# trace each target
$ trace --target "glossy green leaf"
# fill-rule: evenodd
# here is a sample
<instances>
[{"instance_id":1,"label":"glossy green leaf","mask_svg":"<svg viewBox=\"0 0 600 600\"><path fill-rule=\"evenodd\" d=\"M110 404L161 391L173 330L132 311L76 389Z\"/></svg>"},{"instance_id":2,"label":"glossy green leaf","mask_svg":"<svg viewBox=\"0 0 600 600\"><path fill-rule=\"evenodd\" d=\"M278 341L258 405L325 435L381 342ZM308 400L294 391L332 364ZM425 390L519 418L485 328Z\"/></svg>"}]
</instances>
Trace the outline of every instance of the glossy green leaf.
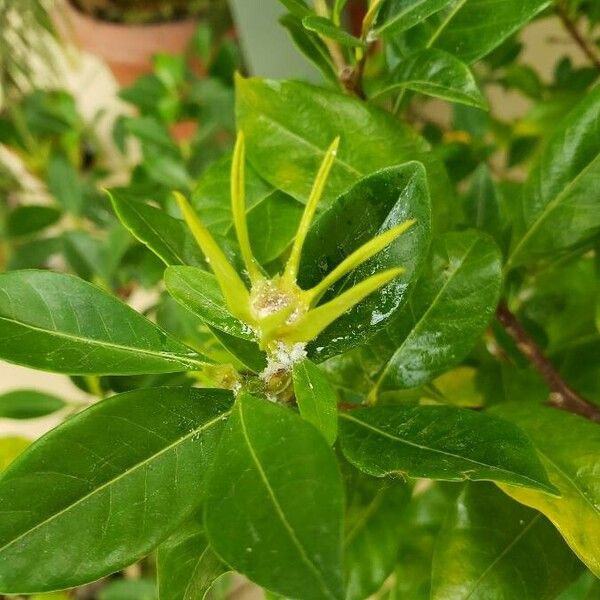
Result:
<instances>
[{"instance_id":1,"label":"glossy green leaf","mask_svg":"<svg viewBox=\"0 0 600 600\"><path fill-rule=\"evenodd\" d=\"M400 33L416 25L431 15L441 10L454 0L384 0L376 21L375 33L379 35L391 35Z\"/></svg>"},{"instance_id":2,"label":"glossy green leaf","mask_svg":"<svg viewBox=\"0 0 600 600\"><path fill-rule=\"evenodd\" d=\"M226 429L208 480L205 507L205 523L209 540L216 553L228 564L257 583L279 594L308 600L343 599L341 562L342 540L343 491L341 478L335 457L318 431L288 409L258 398L240 395Z\"/></svg>"},{"instance_id":3,"label":"glossy green leaf","mask_svg":"<svg viewBox=\"0 0 600 600\"><path fill-rule=\"evenodd\" d=\"M408 89L419 93L470 106L483 109L487 109L487 103L480 90L471 71L464 63L447 52L437 49L425 49L407 56L390 74L388 80L382 89L377 91L377 95L388 94L399 90Z\"/></svg>"},{"instance_id":4,"label":"glossy green leaf","mask_svg":"<svg viewBox=\"0 0 600 600\"><path fill-rule=\"evenodd\" d=\"M61 218L61 212L55 208L50 206L36 205L26 205L18 207L8 214L6 225L6 235L13 238L27 235L38 232L56 223Z\"/></svg>"},{"instance_id":5,"label":"glossy green leaf","mask_svg":"<svg viewBox=\"0 0 600 600\"><path fill-rule=\"evenodd\" d=\"M327 48L322 40L315 33L304 28L301 19L291 14L287 14L280 18L279 23L286 28L292 40L300 52L316 66L327 80L339 85L336 70L333 64Z\"/></svg>"},{"instance_id":6,"label":"glossy green leaf","mask_svg":"<svg viewBox=\"0 0 600 600\"><path fill-rule=\"evenodd\" d=\"M191 520L181 527L167 540L159 546L157 558L157 575L160 600L202 600L211 587L215 580L229 570L210 548L202 527L196 520Z\"/></svg>"},{"instance_id":7,"label":"glossy green leaf","mask_svg":"<svg viewBox=\"0 0 600 600\"><path fill-rule=\"evenodd\" d=\"M151 250L168 265L190 265L200 267L206 267L205 258L192 235L183 221L172 217L163 210L129 197L120 190L114 190L109 193L114 210L122 224L129 230L131 234Z\"/></svg>"},{"instance_id":8,"label":"glossy green leaf","mask_svg":"<svg viewBox=\"0 0 600 600\"><path fill-rule=\"evenodd\" d=\"M277 258L291 245L303 212L303 206L290 196L279 191L275 191L253 206L247 213L247 222L251 246L254 256L261 264L266 265Z\"/></svg>"},{"instance_id":9,"label":"glossy green leaf","mask_svg":"<svg viewBox=\"0 0 600 600\"><path fill-rule=\"evenodd\" d=\"M303 202L309 197L314 177L331 142L339 135L341 142L323 195L323 205L330 203L360 178L377 170L409 161L420 161L426 166L432 198L447 197L450 193L443 164L431 152L427 143L408 127L382 110L346 95L293 81L282 82L255 78L245 79L238 77L236 81L236 110L238 126L245 134L248 159L260 175L275 186ZM362 124L358 128L349 124Z\"/></svg>"},{"instance_id":10,"label":"glossy green leaf","mask_svg":"<svg viewBox=\"0 0 600 600\"><path fill-rule=\"evenodd\" d=\"M600 88L596 88L571 112L554 133L537 160L525 185L520 205L521 213L513 241L513 245L508 266L518 266L534 259L539 259L563 251L590 240L600 231L600 195L598 191L600 183L600 123L598 119L600 108Z\"/></svg>"},{"instance_id":11,"label":"glossy green leaf","mask_svg":"<svg viewBox=\"0 0 600 600\"><path fill-rule=\"evenodd\" d=\"M556 493L556 489L551 485L530 441L519 429L509 422L492 416L464 409L441 405L437 406L396 406L369 408L340 413L340 438L343 452L349 461L364 472L376 476L404 473L411 477L422 477L450 481L469 479L498 481L541 490L546 493Z\"/></svg>"},{"instance_id":12,"label":"glossy green leaf","mask_svg":"<svg viewBox=\"0 0 600 600\"><path fill-rule=\"evenodd\" d=\"M401 482L370 478L358 472L353 472L347 487L348 505L346 515L346 529L344 539L344 558L346 581L346 600L362 600L369 597L378 590L393 571L404 532L403 514L410 499L410 488Z\"/></svg>"},{"instance_id":13,"label":"glossy green leaf","mask_svg":"<svg viewBox=\"0 0 600 600\"><path fill-rule=\"evenodd\" d=\"M518 489L511 486L501 486L504 491L520 502L538 510L548 517L561 533L571 548L596 575L600 577L600 480L598 473L600 466L600 429L597 424L555 409L534 404L510 403L493 408L496 414L517 424L532 440L554 486L560 491L561 497L555 498L529 490Z\"/></svg>"},{"instance_id":14,"label":"glossy green leaf","mask_svg":"<svg viewBox=\"0 0 600 600\"><path fill-rule=\"evenodd\" d=\"M213 274L194 267L178 266L172 266L165 271L165 284L172 297L183 306L201 318L204 322L233 336L252 341L256 341L256 336L252 329L246 324L229 313L225 305L224 299L216 278Z\"/></svg>"},{"instance_id":15,"label":"glossy green leaf","mask_svg":"<svg viewBox=\"0 0 600 600\"><path fill-rule=\"evenodd\" d=\"M384 169L362 179L345 194L341 196L318 218L310 229L303 249L298 280L304 290L314 286L354 251L378 234L413 218L415 223L387 247L362 265L353 270L334 290L338 294L373 274L395 267L402 267L404 272L384 287L372 294L334 322L309 345L309 353L317 359L322 360L348 350L372 337L393 318L406 299L426 256L430 235L430 202L424 170L417 162Z\"/></svg>"},{"instance_id":16,"label":"glossy green leaf","mask_svg":"<svg viewBox=\"0 0 600 600\"><path fill-rule=\"evenodd\" d=\"M65 402L59 398L53 395L38 391L25 389L26 390L17 390L0 395L0 418L23 419L30 419L45 416L62 409L66 406Z\"/></svg>"},{"instance_id":17,"label":"glossy green leaf","mask_svg":"<svg viewBox=\"0 0 600 600\"><path fill-rule=\"evenodd\" d=\"M203 357L169 336L155 325L116 298L73 276L43 271L16 271L0 275L0 357L8 361L39 369L71 374L140 374L173 372L198 369L202 364Z\"/></svg>"},{"instance_id":18,"label":"glossy green leaf","mask_svg":"<svg viewBox=\"0 0 600 600\"><path fill-rule=\"evenodd\" d=\"M424 384L462 361L483 333L494 313L498 300L502 278L502 258L499 250L491 238L475 231L448 233L434 241L429 268L418 281L408 304L395 322L377 337L373 344L374 350L384 356L396 347L378 378L379 389L408 389Z\"/></svg>"},{"instance_id":19,"label":"glossy green leaf","mask_svg":"<svg viewBox=\"0 0 600 600\"><path fill-rule=\"evenodd\" d=\"M223 331L209 325L209 329L223 347L245 366L255 373L260 373L267 367L267 360L265 352L260 349L257 342L250 341L242 338L231 335Z\"/></svg>"},{"instance_id":20,"label":"glossy green leaf","mask_svg":"<svg viewBox=\"0 0 600 600\"><path fill-rule=\"evenodd\" d=\"M310 15L302 18L302 24L307 30L315 32L321 36L335 41L344 46L353 47L359 47L363 48L367 46L364 41L350 34L333 23L330 19L315 15Z\"/></svg>"},{"instance_id":21,"label":"glossy green leaf","mask_svg":"<svg viewBox=\"0 0 600 600\"><path fill-rule=\"evenodd\" d=\"M205 390L178 388L159 388L136 391L112 397L69 419L32 446L0 478L0 513L11 516L0 521L0 590L4 593L33 593L84 584L123 568L147 554L198 506L206 468L210 463L233 399L231 393L223 390ZM60 552L48 552L48 548L60 548Z\"/></svg>"},{"instance_id":22,"label":"glossy green leaf","mask_svg":"<svg viewBox=\"0 0 600 600\"><path fill-rule=\"evenodd\" d=\"M312 362L308 358L293 364L293 380L295 396L300 413L304 419L313 424L323 435L330 445L334 443L337 436L337 397L325 374Z\"/></svg>"},{"instance_id":23,"label":"glossy green leaf","mask_svg":"<svg viewBox=\"0 0 600 600\"><path fill-rule=\"evenodd\" d=\"M548 520L538 512L516 503L491 484L467 484L449 513L437 541L433 563L432 600L503 600L509 598L524 600L552 600L580 574L583 567Z\"/></svg>"},{"instance_id":24,"label":"glossy green leaf","mask_svg":"<svg viewBox=\"0 0 600 600\"><path fill-rule=\"evenodd\" d=\"M445 50L468 64L475 62L490 52L521 27L548 6L550 0L505 0L498 2L487 0L456 0L443 12L435 16L441 16L432 27L433 32L428 45Z\"/></svg>"}]
</instances>

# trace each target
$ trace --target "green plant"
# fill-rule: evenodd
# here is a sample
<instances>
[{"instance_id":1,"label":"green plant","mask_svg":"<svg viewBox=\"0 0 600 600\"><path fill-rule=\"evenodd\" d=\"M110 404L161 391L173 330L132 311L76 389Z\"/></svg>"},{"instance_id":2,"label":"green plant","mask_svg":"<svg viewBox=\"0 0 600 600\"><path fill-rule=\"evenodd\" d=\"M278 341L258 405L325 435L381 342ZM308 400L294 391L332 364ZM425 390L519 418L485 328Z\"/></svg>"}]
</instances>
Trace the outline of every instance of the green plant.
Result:
<instances>
[{"instance_id":1,"label":"green plant","mask_svg":"<svg viewBox=\"0 0 600 600\"><path fill-rule=\"evenodd\" d=\"M591 60L598 50L592 41L598 16L594 3L544 1L424 0L371 2L358 33L344 27L344 2L284 0L290 14L281 19L299 46L322 70L330 86L236 77L235 95L238 136L233 154L219 158L192 187L188 179L170 199L147 200L132 188L111 190L112 207L125 228L164 262L166 291L146 319L109 293L74 276L44 271L14 271L0 275L0 358L35 368L94 378L99 402L69 419L23 453L0 478L0 592L33 593L81 585L121 569L156 550L160 599L201 598L224 572L239 571L267 590L266 596L310 599L531 598L594 598L600 572L600 492L597 475L600 452L598 273L600 147L598 65L580 69L561 59L550 83L519 62L518 29L554 9ZM511 122L488 111L485 90L500 85L528 96L533 103L530 113ZM433 121L422 112L422 93L455 103L449 124ZM164 107L148 107L151 117L165 120Z\"/></svg>"}]
</instances>

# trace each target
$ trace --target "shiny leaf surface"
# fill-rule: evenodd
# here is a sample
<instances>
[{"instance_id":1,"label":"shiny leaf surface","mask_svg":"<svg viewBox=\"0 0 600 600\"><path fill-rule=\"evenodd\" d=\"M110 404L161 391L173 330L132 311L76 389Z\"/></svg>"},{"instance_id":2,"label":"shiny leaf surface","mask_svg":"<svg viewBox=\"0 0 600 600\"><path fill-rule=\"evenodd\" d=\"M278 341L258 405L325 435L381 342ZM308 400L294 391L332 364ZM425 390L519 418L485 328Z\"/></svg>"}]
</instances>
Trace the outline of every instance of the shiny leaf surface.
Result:
<instances>
[{"instance_id":1,"label":"shiny leaf surface","mask_svg":"<svg viewBox=\"0 0 600 600\"><path fill-rule=\"evenodd\" d=\"M447 406L391 406L362 409L340 413L340 436L343 453L347 459L358 468L371 475L380 476L396 473L404 473L411 477L423 477L456 482L464 479L500 481L557 494L556 489L551 485L530 441L519 429L509 422L489 415Z\"/></svg>"},{"instance_id":2,"label":"shiny leaf surface","mask_svg":"<svg viewBox=\"0 0 600 600\"><path fill-rule=\"evenodd\" d=\"M389 79L382 89L377 91L377 95L386 94L405 89L412 90L419 93L470 106L483 109L487 109L487 104L470 70L464 63L447 52L437 49L424 49L408 56L390 73Z\"/></svg>"},{"instance_id":3,"label":"shiny leaf surface","mask_svg":"<svg viewBox=\"0 0 600 600\"><path fill-rule=\"evenodd\" d=\"M89 582L118 570L141 558L154 547L198 505L205 471L215 451L225 418L232 405L232 393L222 390L204 390L177 388L159 388L132 392L112 397L69 419L32 446L0 478L0 513L11 517L0 521L0 590L5 593L37 592L69 587ZM48 552L47 548L60 548L60 552Z\"/></svg>"},{"instance_id":4,"label":"shiny leaf surface","mask_svg":"<svg viewBox=\"0 0 600 600\"><path fill-rule=\"evenodd\" d=\"M334 443L337 436L337 396L326 376L315 364L308 359L294 363L293 370L293 380L295 397L301 416L307 421L315 426L323 435L330 445Z\"/></svg>"},{"instance_id":5,"label":"shiny leaf surface","mask_svg":"<svg viewBox=\"0 0 600 600\"><path fill-rule=\"evenodd\" d=\"M598 473L600 466L600 429L597 424L552 408L531 404L511 403L494 408L495 413L517 424L532 440L553 484L562 493L559 499L529 490L518 489L511 486L501 486L504 491L517 500L540 511L551 520L577 555L596 575L600 577L600 480Z\"/></svg>"},{"instance_id":6,"label":"shiny leaf surface","mask_svg":"<svg viewBox=\"0 0 600 600\"><path fill-rule=\"evenodd\" d=\"M526 600L552 600L580 574L583 567L548 520L538 512L514 502L494 486L487 484L467 484L449 513L437 541L433 563L432 600L504 600L510 598Z\"/></svg>"},{"instance_id":7,"label":"shiny leaf surface","mask_svg":"<svg viewBox=\"0 0 600 600\"><path fill-rule=\"evenodd\" d=\"M197 369L203 357L178 342L145 318L117 299L96 287L70 275L39 271L17 271L0 275L0 357L11 362L39 369L71 374L138 374L163 373Z\"/></svg>"},{"instance_id":8,"label":"shiny leaf surface","mask_svg":"<svg viewBox=\"0 0 600 600\"><path fill-rule=\"evenodd\" d=\"M343 494L341 476L334 456L319 432L288 409L258 398L240 395L223 436L208 482L205 507L205 522L210 543L219 556L227 563L259 584L282 595L314 600L343 598L341 569Z\"/></svg>"},{"instance_id":9,"label":"shiny leaf surface","mask_svg":"<svg viewBox=\"0 0 600 600\"><path fill-rule=\"evenodd\" d=\"M380 334L373 343L374 351L383 356L392 348L396 349L379 376L378 385L381 389L407 389L421 385L461 362L483 333L493 314L498 300L502 278L502 261L500 251L490 237L474 231L450 233L434 240L429 267L419 280L407 306L392 325Z\"/></svg>"},{"instance_id":10,"label":"shiny leaf surface","mask_svg":"<svg viewBox=\"0 0 600 600\"><path fill-rule=\"evenodd\" d=\"M387 285L371 295L334 322L309 346L309 353L319 360L344 352L372 337L393 318L404 301L419 272L427 253L430 235L430 206L425 173L418 163L407 164L382 170L364 178L357 183L316 220L309 232L303 250L298 282L305 289L314 286L355 250L378 234L413 218L416 222L386 248L352 271L335 289L336 295L376 273L395 267L401 267L405 270Z\"/></svg>"},{"instance_id":11,"label":"shiny leaf surface","mask_svg":"<svg viewBox=\"0 0 600 600\"><path fill-rule=\"evenodd\" d=\"M385 0L382 5L376 23L376 33L380 35L385 35L396 34L411 28L431 15L441 10L454 0Z\"/></svg>"},{"instance_id":12,"label":"shiny leaf surface","mask_svg":"<svg viewBox=\"0 0 600 600\"><path fill-rule=\"evenodd\" d=\"M524 189L520 217L509 262L509 266L517 266L533 259L538 259L563 251L589 240L600 231L600 123L598 117L600 110L600 87L591 92L557 129L540 155L530 174Z\"/></svg>"}]
</instances>

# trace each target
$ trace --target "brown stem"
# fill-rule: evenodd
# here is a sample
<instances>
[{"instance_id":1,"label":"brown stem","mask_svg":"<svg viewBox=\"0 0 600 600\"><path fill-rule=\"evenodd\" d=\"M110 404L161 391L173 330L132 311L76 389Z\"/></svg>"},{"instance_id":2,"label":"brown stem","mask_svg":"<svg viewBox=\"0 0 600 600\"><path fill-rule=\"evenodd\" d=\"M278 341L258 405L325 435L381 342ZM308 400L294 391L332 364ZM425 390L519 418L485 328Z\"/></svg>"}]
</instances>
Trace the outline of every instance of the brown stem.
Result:
<instances>
[{"instance_id":1,"label":"brown stem","mask_svg":"<svg viewBox=\"0 0 600 600\"><path fill-rule=\"evenodd\" d=\"M505 302L501 302L496 311L496 317L510 337L514 340L519 350L530 362L547 383L551 391L548 404L559 409L571 412L596 422L600 422L600 408L582 397L565 382L548 359L544 355L540 348L523 327L516 317L510 310Z\"/></svg>"},{"instance_id":2,"label":"brown stem","mask_svg":"<svg viewBox=\"0 0 600 600\"><path fill-rule=\"evenodd\" d=\"M340 410L354 410L359 409L365 407L363 405L345 402L339 402L336 407Z\"/></svg>"},{"instance_id":3,"label":"brown stem","mask_svg":"<svg viewBox=\"0 0 600 600\"><path fill-rule=\"evenodd\" d=\"M588 58L596 69L600 72L600 54L591 42L585 38L577 28L576 23L572 20L564 6L560 2L557 6L557 12L565 28L579 47Z\"/></svg>"}]
</instances>

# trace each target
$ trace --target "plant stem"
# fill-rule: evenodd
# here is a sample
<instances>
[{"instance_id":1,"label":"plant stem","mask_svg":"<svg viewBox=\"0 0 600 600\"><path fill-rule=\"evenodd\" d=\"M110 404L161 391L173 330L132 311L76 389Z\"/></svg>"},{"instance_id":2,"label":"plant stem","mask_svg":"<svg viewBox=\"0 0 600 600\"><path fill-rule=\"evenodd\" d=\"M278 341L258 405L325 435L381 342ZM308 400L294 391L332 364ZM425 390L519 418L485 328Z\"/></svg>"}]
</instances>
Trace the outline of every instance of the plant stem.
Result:
<instances>
[{"instance_id":1,"label":"plant stem","mask_svg":"<svg viewBox=\"0 0 600 600\"><path fill-rule=\"evenodd\" d=\"M326 46L338 72L338 76L344 84L343 78L348 69L342 49L336 41L323 36L321 36L322 41L324 42ZM329 9L325 0L314 0L314 7L316 14L322 17L329 18L330 16Z\"/></svg>"},{"instance_id":2,"label":"plant stem","mask_svg":"<svg viewBox=\"0 0 600 600\"><path fill-rule=\"evenodd\" d=\"M519 350L548 384L551 392L548 404L556 408L576 414L596 422L600 422L600 408L582 397L569 386L562 378L551 363L545 356L542 351L508 307L506 303L502 301L496 310L496 317L510 337L514 340Z\"/></svg>"},{"instance_id":3,"label":"plant stem","mask_svg":"<svg viewBox=\"0 0 600 600\"><path fill-rule=\"evenodd\" d=\"M558 16L559 16L565 28L579 47L588 58L596 69L600 72L600 53L597 51L592 42L586 39L577 28L576 24L569 15L567 10L563 4L559 3L556 8Z\"/></svg>"}]
</instances>

